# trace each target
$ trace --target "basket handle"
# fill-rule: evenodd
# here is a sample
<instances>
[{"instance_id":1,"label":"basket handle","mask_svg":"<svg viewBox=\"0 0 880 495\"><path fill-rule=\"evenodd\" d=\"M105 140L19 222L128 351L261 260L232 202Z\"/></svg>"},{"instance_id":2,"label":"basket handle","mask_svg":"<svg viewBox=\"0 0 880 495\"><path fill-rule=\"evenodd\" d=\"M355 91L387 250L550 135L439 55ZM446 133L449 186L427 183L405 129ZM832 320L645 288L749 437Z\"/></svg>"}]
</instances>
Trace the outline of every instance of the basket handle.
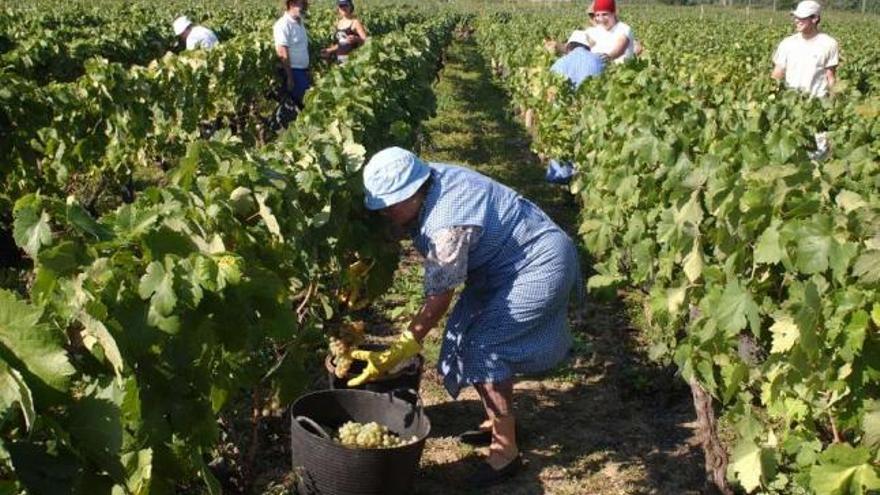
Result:
<instances>
[{"instance_id":1,"label":"basket handle","mask_svg":"<svg viewBox=\"0 0 880 495\"><path fill-rule=\"evenodd\" d=\"M310 418L305 416L296 416L294 419L300 424L304 423L312 429L316 433L323 438L328 440L332 440L332 437L316 422Z\"/></svg>"},{"instance_id":2,"label":"basket handle","mask_svg":"<svg viewBox=\"0 0 880 495\"><path fill-rule=\"evenodd\" d=\"M401 399L405 401L410 402L407 396L415 398L415 404L416 408L420 410L423 408L423 404L422 400L418 391L413 388L404 388L402 387L394 389L389 392L391 396ZM402 396L399 394L407 394Z\"/></svg>"}]
</instances>

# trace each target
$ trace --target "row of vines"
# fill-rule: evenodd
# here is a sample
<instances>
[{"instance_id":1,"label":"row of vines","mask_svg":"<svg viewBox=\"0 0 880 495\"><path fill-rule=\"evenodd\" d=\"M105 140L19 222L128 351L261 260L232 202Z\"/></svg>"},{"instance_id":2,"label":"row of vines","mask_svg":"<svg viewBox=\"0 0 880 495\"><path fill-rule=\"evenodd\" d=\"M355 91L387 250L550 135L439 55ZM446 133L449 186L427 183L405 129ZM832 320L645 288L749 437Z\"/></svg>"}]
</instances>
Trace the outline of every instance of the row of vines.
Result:
<instances>
[{"instance_id":1,"label":"row of vines","mask_svg":"<svg viewBox=\"0 0 880 495\"><path fill-rule=\"evenodd\" d=\"M433 112L431 84L458 17L452 14L426 16L403 9L366 14L373 36L344 66L321 67L298 120L272 140L257 144L227 130L204 136L199 126L236 112L272 86L271 20L261 22L210 52L166 55L145 66L87 59L84 74L72 81L44 84L8 72L0 75L17 89L3 94L2 117L21 125L4 127L2 183L4 199L12 207L9 228L22 255L17 278L0 293L0 493L171 493L195 481L211 494L221 490L208 464L219 437L217 416L243 395L259 391L264 401L287 405L307 384L306 362L323 339L322 327L341 310L336 294L357 288L373 296L389 284L397 253L362 208L359 170L367 153L389 144L412 144L416 124ZM346 267L367 257L375 263L366 280L354 280ZM127 182L129 197L117 192ZM76 186L81 182L98 184L87 189Z\"/></svg>"},{"instance_id":2,"label":"row of vines","mask_svg":"<svg viewBox=\"0 0 880 495\"><path fill-rule=\"evenodd\" d=\"M863 494L880 490L880 99L880 48L869 40L880 36L880 20L834 13L823 19L822 28L841 41L843 60L836 94L824 101L812 100L783 88L769 78L772 49L792 28L782 15L743 16L735 12L653 8L626 10L624 16L646 48L641 59L587 81L576 91L548 70L555 56L547 47L582 26L585 13L567 6L515 16L503 11L484 15L477 29L480 46L517 106L530 114L535 150L544 157L574 161L578 171L570 190L581 202L580 238L595 261L589 287L595 293L627 286L643 308L652 358L674 363L691 386L702 422L708 475L715 486L728 494L737 486L749 493ZM820 162L810 158L816 132L828 131L831 155ZM715 428L714 414L720 415L720 432Z\"/></svg>"}]
</instances>

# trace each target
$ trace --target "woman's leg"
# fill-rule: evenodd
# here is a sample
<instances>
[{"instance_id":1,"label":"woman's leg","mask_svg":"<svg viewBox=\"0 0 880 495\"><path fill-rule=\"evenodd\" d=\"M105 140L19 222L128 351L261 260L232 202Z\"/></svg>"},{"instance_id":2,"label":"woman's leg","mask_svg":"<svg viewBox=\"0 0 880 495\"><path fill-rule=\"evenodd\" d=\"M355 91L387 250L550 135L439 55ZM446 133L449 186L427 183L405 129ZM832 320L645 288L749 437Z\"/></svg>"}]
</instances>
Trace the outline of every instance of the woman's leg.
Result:
<instances>
[{"instance_id":1,"label":"woman's leg","mask_svg":"<svg viewBox=\"0 0 880 495\"><path fill-rule=\"evenodd\" d=\"M516 441L516 435L515 420L512 409L513 389L513 379L498 383L490 383L474 384L481 398L492 429L492 440L487 461L496 470L503 468L518 456L519 452Z\"/></svg>"}]
</instances>

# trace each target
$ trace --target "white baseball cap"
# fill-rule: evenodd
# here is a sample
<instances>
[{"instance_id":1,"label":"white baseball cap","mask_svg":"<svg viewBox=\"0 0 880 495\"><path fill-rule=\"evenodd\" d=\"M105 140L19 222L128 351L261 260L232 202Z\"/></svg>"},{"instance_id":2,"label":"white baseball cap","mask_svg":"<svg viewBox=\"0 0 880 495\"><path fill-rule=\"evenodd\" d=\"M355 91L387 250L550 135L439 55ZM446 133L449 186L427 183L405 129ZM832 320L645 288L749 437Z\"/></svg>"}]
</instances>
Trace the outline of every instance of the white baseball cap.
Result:
<instances>
[{"instance_id":1,"label":"white baseball cap","mask_svg":"<svg viewBox=\"0 0 880 495\"><path fill-rule=\"evenodd\" d=\"M790 13L795 17L803 19L816 15L819 15L821 10L821 5L817 2L813 0L805 0L798 3L796 9Z\"/></svg>"},{"instance_id":2,"label":"white baseball cap","mask_svg":"<svg viewBox=\"0 0 880 495\"><path fill-rule=\"evenodd\" d=\"M566 43L577 43L581 44L585 46L589 46L588 38L585 30L574 30L571 34Z\"/></svg>"},{"instance_id":3,"label":"white baseball cap","mask_svg":"<svg viewBox=\"0 0 880 495\"><path fill-rule=\"evenodd\" d=\"M174 33L177 36L181 35L192 23L187 16L181 16L174 20L172 25Z\"/></svg>"}]
</instances>

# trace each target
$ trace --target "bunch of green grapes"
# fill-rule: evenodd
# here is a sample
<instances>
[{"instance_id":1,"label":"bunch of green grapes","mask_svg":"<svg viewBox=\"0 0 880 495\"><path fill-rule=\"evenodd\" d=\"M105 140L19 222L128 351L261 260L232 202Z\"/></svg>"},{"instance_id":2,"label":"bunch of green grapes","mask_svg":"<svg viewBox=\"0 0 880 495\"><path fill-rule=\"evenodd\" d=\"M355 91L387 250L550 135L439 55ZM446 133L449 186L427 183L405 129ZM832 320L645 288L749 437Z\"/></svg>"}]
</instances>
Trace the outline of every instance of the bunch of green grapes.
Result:
<instances>
[{"instance_id":1,"label":"bunch of green grapes","mask_svg":"<svg viewBox=\"0 0 880 495\"><path fill-rule=\"evenodd\" d=\"M360 321L344 325L337 330L337 336L329 336L329 350L334 359L334 373L339 378L343 378L347 375L350 368L353 363L350 353L363 343L364 337L365 324Z\"/></svg>"},{"instance_id":2,"label":"bunch of green grapes","mask_svg":"<svg viewBox=\"0 0 880 495\"><path fill-rule=\"evenodd\" d=\"M363 424L351 421L342 425L338 430L337 442L348 447L365 449L384 448L391 448L405 445L416 442L418 440L415 435L408 440L401 439L399 436L388 430L388 428L375 422Z\"/></svg>"},{"instance_id":3,"label":"bunch of green grapes","mask_svg":"<svg viewBox=\"0 0 880 495\"><path fill-rule=\"evenodd\" d=\"M334 373L337 378L344 378L347 374L353 362L351 355L351 348L339 339L335 337L330 337L329 349L334 358Z\"/></svg>"}]
</instances>

